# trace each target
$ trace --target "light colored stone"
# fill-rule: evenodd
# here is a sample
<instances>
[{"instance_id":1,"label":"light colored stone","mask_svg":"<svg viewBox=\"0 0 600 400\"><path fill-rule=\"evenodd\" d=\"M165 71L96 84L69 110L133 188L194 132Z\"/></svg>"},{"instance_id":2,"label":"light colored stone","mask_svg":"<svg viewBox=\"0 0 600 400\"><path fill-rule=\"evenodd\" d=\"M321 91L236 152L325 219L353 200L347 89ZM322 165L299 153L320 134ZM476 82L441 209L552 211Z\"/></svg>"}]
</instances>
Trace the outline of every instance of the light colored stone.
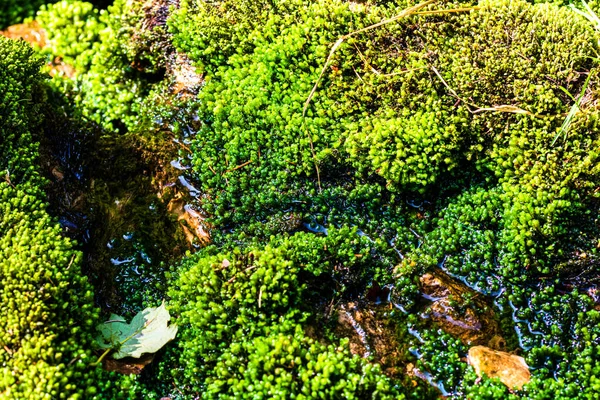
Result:
<instances>
[{"instance_id":1,"label":"light colored stone","mask_svg":"<svg viewBox=\"0 0 600 400\"><path fill-rule=\"evenodd\" d=\"M528 366L523 358L510 353L494 350L484 346L475 346L469 349L468 356L468 363L473 366L479 378L484 374L491 378L497 378L508 387L512 389L521 389L525 384L529 382L531 377Z\"/></svg>"}]
</instances>

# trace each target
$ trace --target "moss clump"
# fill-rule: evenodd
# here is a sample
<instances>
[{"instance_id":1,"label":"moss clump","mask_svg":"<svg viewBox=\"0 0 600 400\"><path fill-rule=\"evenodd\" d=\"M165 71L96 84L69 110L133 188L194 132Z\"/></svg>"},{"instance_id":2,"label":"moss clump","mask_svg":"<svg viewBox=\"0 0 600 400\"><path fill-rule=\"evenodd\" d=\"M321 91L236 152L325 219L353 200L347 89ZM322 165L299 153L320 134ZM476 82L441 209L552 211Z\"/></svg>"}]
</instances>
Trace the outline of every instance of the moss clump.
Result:
<instances>
[{"instance_id":1,"label":"moss clump","mask_svg":"<svg viewBox=\"0 0 600 400\"><path fill-rule=\"evenodd\" d=\"M165 389L173 380L185 396L197 393L209 397L242 397L241 387L254 382L249 394L278 396L283 394L360 396L368 390L392 394L397 389L366 362L350 357L339 338L328 338L334 347L309 337L304 328L319 319L310 299L358 298L372 278L394 286L391 300L413 313L421 298L417 284L422 273L440 266L490 297L514 327L519 344L534 369L532 384L513 397L573 396L579 384L581 396L593 396L597 359L596 329L583 321L597 317L588 296L575 289L583 276L596 279L598 231L598 140L597 73L598 34L584 18L565 7L521 1L485 0L469 12L414 16L348 37L332 57L309 105L303 108L333 45L340 36L397 15L412 3L385 1L363 5L335 0L284 0L267 2L182 0L168 21L169 32L132 41L144 20L141 2L119 2L98 20L107 27L90 47L59 50L83 66L74 88L84 112L110 130L121 127L135 133L139 126L145 101L161 93L163 60L158 49L165 40L187 54L205 74L205 82L192 107L164 112L173 104L166 100L156 114L164 113L173 127L195 120L200 127L189 134L195 176L203 195L200 201L212 220L216 246L183 260L171 277L172 307L182 326L178 348L170 350L155 371ZM491 380L475 386L473 372L459 361L467 348L414 317L409 318L418 347L424 351L417 364L458 397L489 398L507 396L507 391ZM327 360L319 367L305 356L317 352L328 354L346 369L325 375ZM568 130L560 128L589 76L591 83ZM335 295L313 282L332 278ZM364 371L367 378L355 386L353 379ZM152 388L133 385L131 389L152 392ZM88 63L85 48L96 52ZM463 1L446 7L470 6Z\"/></svg>"},{"instance_id":2,"label":"moss clump","mask_svg":"<svg viewBox=\"0 0 600 400\"><path fill-rule=\"evenodd\" d=\"M106 28L105 24L99 20L101 14L91 3L78 1L68 1L64 0L52 5L43 6L36 15L36 19L39 23L49 34L51 38L47 51L53 54L61 56L65 62L73 66L79 72L84 72L88 70L95 53L94 44L100 40L100 32Z\"/></svg>"},{"instance_id":3,"label":"moss clump","mask_svg":"<svg viewBox=\"0 0 600 400\"><path fill-rule=\"evenodd\" d=\"M92 330L98 319L98 312L93 303L93 291L80 269L81 253L75 250L72 241L62 237L59 225L48 215L42 187L43 180L38 171L38 142L44 97L43 78L39 73L40 61L26 43L0 38L0 132L2 157L0 161L3 181L0 185L0 216L0 311L3 321L0 331L0 392L7 398L93 398L99 385L96 368L91 366L92 357Z\"/></svg>"},{"instance_id":4,"label":"moss clump","mask_svg":"<svg viewBox=\"0 0 600 400\"><path fill-rule=\"evenodd\" d=\"M337 398L394 398L399 395L378 367L350 354L346 343L325 345L306 335L303 327L316 322L319 316L309 311L321 305L312 303L319 279L326 279L340 264L356 272L364 271L365 264L375 261L368 258L368 243L357 236L351 241L347 241L348 230L331 231L328 237L316 237L311 234L298 234L285 239L278 239L265 247L252 248L242 253L236 251L221 254L211 247L186 259L179 268L170 290L172 312L178 315L178 324L183 327L178 341L180 350L171 356L171 360L181 367L175 369L166 361L162 374L171 374L179 390L189 393L201 392L209 398L240 398L260 396L282 398L291 396ZM329 296L341 296L329 288ZM330 300L317 298L317 302Z\"/></svg>"},{"instance_id":5,"label":"moss clump","mask_svg":"<svg viewBox=\"0 0 600 400\"><path fill-rule=\"evenodd\" d=\"M34 16L36 11L43 5L47 3L51 3L57 0L33 0L29 1L9 0L2 0L0 3L0 30L13 24L20 23L26 18Z\"/></svg>"},{"instance_id":6,"label":"moss clump","mask_svg":"<svg viewBox=\"0 0 600 400\"><path fill-rule=\"evenodd\" d=\"M0 111L2 134L2 141L0 145L0 168L4 179L14 183L27 182L40 182L35 166L37 144L31 132L39 128L41 121L41 104L43 100L43 93L40 89L40 84L43 79L39 72L41 62L30 47L23 43L0 38L0 54L3 58L3 63L6 67L0 73L1 104Z\"/></svg>"},{"instance_id":7,"label":"moss clump","mask_svg":"<svg viewBox=\"0 0 600 400\"><path fill-rule=\"evenodd\" d=\"M3 182L0 186L0 207L3 217L0 227L0 276L2 280L0 296L3 325L0 331L0 358L2 365L0 388L8 398L20 398L25 395L34 398L87 398L95 393L98 383L94 368L88 365L93 361L91 332L98 320L98 313L94 306L92 288L80 272L81 253L75 251L71 242L62 238L60 228L48 215L45 210L46 206L37 195L27 194L32 188L27 184L21 184L14 188Z\"/></svg>"},{"instance_id":8,"label":"moss clump","mask_svg":"<svg viewBox=\"0 0 600 400\"><path fill-rule=\"evenodd\" d=\"M92 119L108 131L119 131L123 133L129 130L137 130L145 119L141 116L144 103L151 94L156 83L161 81L164 70L164 59L167 55L163 53L162 43L165 33L163 21L149 28L143 24L148 24L144 2L119 0L114 2L108 9L99 11L93 7L91 3L83 2L62 1L41 10L38 15L39 22L49 33L50 48L45 52L63 58L75 67L75 76L72 81L66 80L65 87L84 116ZM160 84L156 91L164 90ZM157 48L150 49L151 44L155 44Z\"/></svg>"},{"instance_id":9,"label":"moss clump","mask_svg":"<svg viewBox=\"0 0 600 400\"><path fill-rule=\"evenodd\" d=\"M566 8L507 1L480 2L480 9L468 13L400 22L346 41L334 57L304 119L302 107L328 53L322 42L333 43L341 35L397 13L407 4L391 4L352 8L346 3L324 1L308 4L282 2L261 9L264 27L253 24L250 7L214 7L188 2L171 22L177 45L191 54L200 67L207 71L207 83L200 95L200 116L206 125L194 136L195 169L206 196L205 206L219 227L252 235L271 223L269 216L285 210L291 216L297 212L310 229L314 215L336 220L333 215L360 207L350 200L359 188L380 187L379 204L373 195L360 205L377 211L349 221L362 227L370 217L382 226L402 234L418 226L417 241L397 233L405 256L398 269L397 290L410 307L410 292L417 302L415 279L424 271L440 264L484 292L497 295L507 285L512 293L532 294L527 287L542 278L557 278L563 264L577 253L595 254L597 228L580 222L596 211L597 110L591 103L578 114L567 135L560 128L573 102L564 92L578 93L583 87L583 73L596 80L593 58L597 52L597 35L585 20ZM571 295L557 298L545 312L554 312L554 318L534 318L544 340L568 350L572 310L590 311ZM450 372L439 371L448 386L459 386L465 369L457 366L461 350L457 347ZM433 203L414 213L397 205L420 195ZM517 323L522 346L543 346L533 334ZM511 304L522 314L539 308L501 296L497 302L507 307ZM192 38L203 36L212 43L234 42L236 46L195 47ZM192 11L213 25L183 23L183 15ZM391 221L382 219L389 207L397 212ZM569 304L569 313L558 313L561 305ZM380 249L390 249L390 242L380 241ZM229 25L219 22L219 18L236 21ZM509 83L498 86L499 76Z\"/></svg>"}]
</instances>

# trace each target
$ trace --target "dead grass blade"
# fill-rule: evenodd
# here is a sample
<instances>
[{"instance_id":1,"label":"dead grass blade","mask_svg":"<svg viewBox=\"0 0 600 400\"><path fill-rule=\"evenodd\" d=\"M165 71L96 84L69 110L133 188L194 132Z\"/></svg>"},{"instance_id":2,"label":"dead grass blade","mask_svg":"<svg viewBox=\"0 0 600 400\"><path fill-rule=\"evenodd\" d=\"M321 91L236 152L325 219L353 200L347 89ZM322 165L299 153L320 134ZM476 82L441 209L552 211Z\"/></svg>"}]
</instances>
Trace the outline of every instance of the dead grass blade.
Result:
<instances>
[{"instance_id":1,"label":"dead grass blade","mask_svg":"<svg viewBox=\"0 0 600 400\"><path fill-rule=\"evenodd\" d=\"M481 107L460 97L455 90L450 87L441 75L435 66L430 67L453 97L465 104L469 112L473 114L484 112L501 112L518 114L534 116L539 117L539 116L519 107L511 105L500 105L489 107ZM473 107L474 109L469 108Z\"/></svg>"},{"instance_id":2,"label":"dead grass blade","mask_svg":"<svg viewBox=\"0 0 600 400\"><path fill-rule=\"evenodd\" d=\"M581 91L562 124L561 127L551 143L551 146L554 146L560 136L563 135L564 137L564 141L566 141L570 127L576 115L581 111L580 107L581 103L586 91L592 74L590 73L586 79L586 80Z\"/></svg>"},{"instance_id":3,"label":"dead grass blade","mask_svg":"<svg viewBox=\"0 0 600 400\"><path fill-rule=\"evenodd\" d=\"M329 54L316 82L313 87L304 105L302 115L304 119L309 105L316 92L324 74L328 67L335 52L345 40L353 36L398 20L415 13L419 10L433 3L438 0L428 0L426 1L406 9L394 17L381 21L380 22L349 33L340 37L334 44L331 49Z\"/></svg>"}]
</instances>

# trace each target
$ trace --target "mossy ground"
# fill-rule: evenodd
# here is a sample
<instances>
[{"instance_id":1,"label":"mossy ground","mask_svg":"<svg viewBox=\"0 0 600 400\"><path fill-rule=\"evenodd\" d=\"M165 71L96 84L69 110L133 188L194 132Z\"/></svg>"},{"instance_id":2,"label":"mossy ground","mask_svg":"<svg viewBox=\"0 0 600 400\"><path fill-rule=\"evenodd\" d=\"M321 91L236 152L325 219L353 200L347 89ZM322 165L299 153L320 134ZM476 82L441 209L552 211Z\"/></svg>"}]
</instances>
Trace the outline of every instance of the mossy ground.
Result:
<instances>
[{"instance_id":1,"label":"mossy ground","mask_svg":"<svg viewBox=\"0 0 600 400\"><path fill-rule=\"evenodd\" d=\"M117 1L103 12L83 2L63 1L42 10L37 19L48 29L50 46L41 53L52 59L58 55L75 67L76 75L49 83L81 120L45 130L49 160L61 154L61 141L78 143L84 158L70 157L48 192L55 193L67 184L73 193L85 193L84 207L96 223L88 225L94 237L84 249L98 301L131 313L166 296L180 327L179 337L138 377L107 376L98 389L104 397L239 398L434 398L441 392L455 398L593 398L600 388L598 313L594 289L598 278L599 145L597 100L599 33L590 22L564 4L498 0L431 4L420 11L454 10L448 13L421 13L368 29L415 4L404 1L347 2L339 0L222 1L217 3L183 0L169 9L170 2ZM426 273L449 274L477 291L449 299L459 313L493 311L495 328L510 349L523 355L532 369L532 383L513 392L496 381L480 380L463 360L470 344L427 316L421 279ZM336 306L370 299L374 287L387 288L379 316L390 321L402 352L400 374L382 370L374 358L359 358L336 326ZM152 180L159 170L161 151L174 136L181 147L180 159L190 161L184 182L198 195L194 204L208 219L213 245L183 256L184 237L173 218L162 216L169 199L157 197ZM31 141L3 132L11 176L29 180L37 160ZM159 285L149 291L142 280L111 286L121 276L117 265L142 266L143 254L158 263L148 270ZM185 54L202 75L202 88L180 92L171 65ZM49 101L20 102L17 95L9 104L33 108L14 115L36 115L35 106ZM112 263L107 243L125 256L139 258L124 264ZM54 209L63 219L80 211L58 202ZM14 120L31 132L40 121ZM568 130L563 123L577 101L578 105ZM334 42L352 31L329 58ZM1 237L8 242L18 237L12 230ZM80 135L76 129L95 124L94 128ZM146 158L149 150L160 150L155 158ZM315 94L305 103L317 81Z\"/></svg>"}]
</instances>

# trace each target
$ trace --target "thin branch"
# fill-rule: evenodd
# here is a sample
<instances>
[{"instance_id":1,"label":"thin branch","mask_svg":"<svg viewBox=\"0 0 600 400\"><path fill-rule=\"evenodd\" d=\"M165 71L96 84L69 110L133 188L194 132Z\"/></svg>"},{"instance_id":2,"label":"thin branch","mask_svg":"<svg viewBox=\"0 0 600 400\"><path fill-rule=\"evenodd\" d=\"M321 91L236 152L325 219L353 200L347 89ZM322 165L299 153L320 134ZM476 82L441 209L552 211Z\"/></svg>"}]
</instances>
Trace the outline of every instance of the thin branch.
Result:
<instances>
[{"instance_id":1,"label":"thin branch","mask_svg":"<svg viewBox=\"0 0 600 400\"><path fill-rule=\"evenodd\" d=\"M317 179L319 191L322 191L320 175L320 169L318 164L312 136L308 131L305 124L305 118L308 107L318 88L318 86L322 79L328 67L335 52L347 38L353 36L398 20L412 14L421 9L433 3L438 0L427 0L427 1L406 9L397 15L391 18L347 34L341 37L335 42L317 79L306 101L305 101L302 113L303 124L309 140L312 157L314 162L317 175Z\"/></svg>"},{"instance_id":2,"label":"thin branch","mask_svg":"<svg viewBox=\"0 0 600 400\"><path fill-rule=\"evenodd\" d=\"M470 113L475 114L488 111L498 112L502 112L527 115L538 117L540 116L523 109L516 106L510 105L501 105L489 107L480 107L474 103L468 101L462 98L457 94L455 90L450 87L435 67L434 65L430 67L437 76L453 97L462 102L466 105L467 109ZM474 109L468 108L470 106L476 108Z\"/></svg>"}]
</instances>

